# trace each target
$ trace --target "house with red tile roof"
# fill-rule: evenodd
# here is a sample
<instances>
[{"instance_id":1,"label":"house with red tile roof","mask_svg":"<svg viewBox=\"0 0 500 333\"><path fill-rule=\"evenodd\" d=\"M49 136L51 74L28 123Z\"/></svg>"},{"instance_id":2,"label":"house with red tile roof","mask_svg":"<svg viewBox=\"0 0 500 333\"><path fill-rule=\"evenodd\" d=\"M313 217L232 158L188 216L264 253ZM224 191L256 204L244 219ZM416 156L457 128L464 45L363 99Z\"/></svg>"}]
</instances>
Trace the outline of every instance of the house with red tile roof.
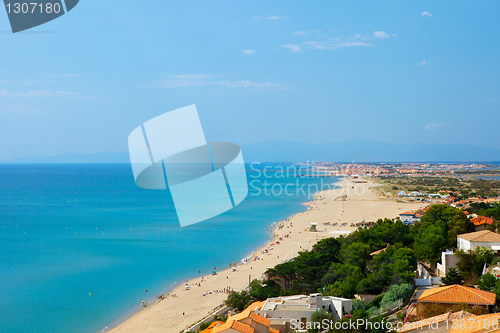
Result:
<instances>
[{"instance_id":1,"label":"house with red tile roof","mask_svg":"<svg viewBox=\"0 0 500 333\"><path fill-rule=\"evenodd\" d=\"M400 220L405 224L413 225L415 222L419 222L421 217L422 217L425 212L421 213L421 212L408 211L406 212L400 213L399 216Z\"/></svg>"},{"instance_id":2,"label":"house with red tile roof","mask_svg":"<svg viewBox=\"0 0 500 333\"><path fill-rule=\"evenodd\" d=\"M417 316L429 305L438 304L445 308L449 308L456 304L463 304L486 306L489 310L496 302L496 294L494 293L474 288L460 285L452 285L443 287L427 289L421 294L416 303Z\"/></svg>"},{"instance_id":3,"label":"house with red tile roof","mask_svg":"<svg viewBox=\"0 0 500 333\"><path fill-rule=\"evenodd\" d=\"M470 221L474 223L475 227L475 231L488 230L488 226L492 224L493 223L493 219L489 217L481 216L476 216L478 217L471 218Z\"/></svg>"},{"instance_id":4,"label":"house with red tile roof","mask_svg":"<svg viewBox=\"0 0 500 333\"><path fill-rule=\"evenodd\" d=\"M225 323L216 324L208 333L279 333L280 331L269 326L271 325L271 320L255 313L256 310L260 309L265 302L254 302L242 312L229 317Z\"/></svg>"}]
</instances>

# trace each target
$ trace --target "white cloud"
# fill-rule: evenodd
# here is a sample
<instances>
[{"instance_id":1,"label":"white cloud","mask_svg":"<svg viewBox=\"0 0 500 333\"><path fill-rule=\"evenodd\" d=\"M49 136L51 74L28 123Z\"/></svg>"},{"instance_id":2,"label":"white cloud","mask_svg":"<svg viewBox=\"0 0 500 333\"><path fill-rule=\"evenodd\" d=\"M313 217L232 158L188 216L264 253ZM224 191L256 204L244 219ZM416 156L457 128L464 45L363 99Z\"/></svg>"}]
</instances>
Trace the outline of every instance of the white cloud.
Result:
<instances>
[{"instance_id":1,"label":"white cloud","mask_svg":"<svg viewBox=\"0 0 500 333\"><path fill-rule=\"evenodd\" d=\"M428 60L422 60L424 61L420 61L418 64L422 66L430 65L430 61Z\"/></svg>"},{"instance_id":2,"label":"white cloud","mask_svg":"<svg viewBox=\"0 0 500 333\"><path fill-rule=\"evenodd\" d=\"M444 123L431 123L427 125L426 125L424 129L427 130L437 130L445 128L449 126L448 124Z\"/></svg>"},{"instance_id":3,"label":"white cloud","mask_svg":"<svg viewBox=\"0 0 500 333\"><path fill-rule=\"evenodd\" d=\"M253 19L259 19L262 17L259 15L255 15L257 16L253 16Z\"/></svg>"},{"instance_id":4,"label":"white cloud","mask_svg":"<svg viewBox=\"0 0 500 333\"><path fill-rule=\"evenodd\" d=\"M240 51L248 55L251 55L256 52L256 50L250 49L246 50L242 50Z\"/></svg>"},{"instance_id":5,"label":"white cloud","mask_svg":"<svg viewBox=\"0 0 500 333\"><path fill-rule=\"evenodd\" d=\"M390 37L389 34L388 34L383 31L375 31L373 35L376 38L385 39Z\"/></svg>"},{"instance_id":6,"label":"white cloud","mask_svg":"<svg viewBox=\"0 0 500 333\"><path fill-rule=\"evenodd\" d=\"M278 16L268 16L267 19L274 20L280 19L280 17Z\"/></svg>"},{"instance_id":7,"label":"white cloud","mask_svg":"<svg viewBox=\"0 0 500 333\"><path fill-rule=\"evenodd\" d=\"M267 90L290 89L287 86L279 83L269 82L260 83L248 80L236 81L218 80L214 80L215 75L193 75L180 75L170 76L165 80L157 81L144 86L149 87L177 88L183 87L206 86L219 86L229 88L245 88L263 90Z\"/></svg>"},{"instance_id":8,"label":"white cloud","mask_svg":"<svg viewBox=\"0 0 500 333\"><path fill-rule=\"evenodd\" d=\"M219 82L219 84L225 87L236 88L275 88L273 89L282 88L287 88L282 85L278 83L269 82L261 83L260 83L247 80L245 81L236 81L232 82L224 81Z\"/></svg>"},{"instance_id":9,"label":"white cloud","mask_svg":"<svg viewBox=\"0 0 500 333\"><path fill-rule=\"evenodd\" d=\"M308 47L308 48L320 50L337 50L343 48L357 46L361 46L370 47L375 45L373 44L364 42L348 41L329 42L329 41L318 42L314 41L306 41L308 42L304 42L304 45Z\"/></svg>"},{"instance_id":10,"label":"white cloud","mask_svg":"<svg viewBox=\"0 0 500 333\"><path fill-rule=\"evenodd\" d=\"M295 53L301 53L305 51L298 45L296 44L287 44L285 45L280 46L280 48L285 48L289 50L290 52Z\"/></svg>"},{"instance_id":11,"label":"white cloud","mask_svg":"<svg viewBox=\"0 0 500 333\"><path fill-rule=\"evenodd\" d=\"M425 11L423 12L422 12L421 16L427 16L432 17L432 14L426 11Z\"/></svg>"},{"instance_id":12,"label":"white cloud","mask_svg":"<svg viewBox=\"0 0 500 333\"><path fill-rule=\"evenodd\" d=\"M303 52L305 48L320 50L338 50L343 48L356 47L374 47L373 41L377 39L386 39L391 37L388 33L381 31L376 31L371 35L358 33L353 35L345 36L330 36L318 30L310 30L306 31L299 31L292 33L292 35L299 36L308 36L312 39L316 36L315 40L308 40L303 42L302 45L298 44L287 44L280 47L288 48L292 52L298 53ZM392 37L397 37L394 33Z\"/></svg>"}]
</instances>

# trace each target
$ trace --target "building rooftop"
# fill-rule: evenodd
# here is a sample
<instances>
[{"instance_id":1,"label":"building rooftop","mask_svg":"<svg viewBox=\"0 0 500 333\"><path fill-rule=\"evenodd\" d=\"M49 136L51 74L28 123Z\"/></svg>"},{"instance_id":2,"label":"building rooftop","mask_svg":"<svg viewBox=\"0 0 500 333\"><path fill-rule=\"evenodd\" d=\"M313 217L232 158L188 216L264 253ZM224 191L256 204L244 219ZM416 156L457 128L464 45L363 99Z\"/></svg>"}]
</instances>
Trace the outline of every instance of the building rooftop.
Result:
<instances>
[{"instance_id":1,"label":"building rooftop","mask_svg":"<svg viewBox=\"0 0 500 333\"><path fill-rule=\"evenodd\" d=\"M424 291L417 301L418 302L447 303L460 303L484 305L493 305L496 301L496 294L491 292L481 290L474 288L457 285L428 289Z\"/></svg>"},{"instance_id":2,"label":"building rooftop","mask_svg":"<svg viewBox=\"0 0 500 333\"><path fill-rule=\"evenodd\" d=\"M231 329L244 333L254 333L255 330L249 325L245 324L233 319L231 320L227 319L229 320L225 323L221 325L216 326L213 328L211 333L215 333L222 332L226 330Z\"/></svg>"},{"instance_id":3,"label":"building rooftop","mask_svg":"<svg viewBox=\"0 0 500 333\"><path fill-rule=\"evenodd\" d=\"M472 217L471 222L472 222L477 226L485 224L492 224L493 221L492 218L487 217L483 216L478 216L473 218Z\"/></svg>"},{"instance_id":4,"label":"building rooftop","mask_svg":"<svg viewBox=\"0 0 500 333\"><path fill-rule=\"evenodd\" d=\"M500 242L500 234L488 230L485 230L481 231L464 234L459 235L456 237L459 237L463 239L468 241L481 242Z\"/></svg>"}]
</instances>

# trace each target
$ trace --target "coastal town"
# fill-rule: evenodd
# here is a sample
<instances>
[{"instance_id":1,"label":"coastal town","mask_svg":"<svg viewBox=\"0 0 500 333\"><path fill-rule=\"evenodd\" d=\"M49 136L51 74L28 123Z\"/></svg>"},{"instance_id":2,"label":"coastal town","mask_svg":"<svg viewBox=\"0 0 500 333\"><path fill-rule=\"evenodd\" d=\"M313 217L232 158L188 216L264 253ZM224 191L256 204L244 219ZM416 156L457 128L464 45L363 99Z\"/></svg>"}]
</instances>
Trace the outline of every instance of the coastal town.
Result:
<instances>
[{"instance_id":1,"label":"coastal town","mask_svg":"<svg viewBox=\"0 0 500 333\"><path fill-rule=\"evenodd\" d=\"M273 238L265 247L254 252L251 256L223 271L189 281L115 328L111 332L156 331L172 331L213 333L224 332L362 332L417 331L433 325L445 332L466 332L454 323L466 318L472 326L467 332L482 332L486 321L495 329L500 317L500 235L497 230L500 217L499 196L485 196L482 190L485 182L494 190L499 180L483 178L483 174L494 175L498 172L489 165L441 164L416 164L396 166L364 165L336 165L339 171L333 175L341 178L336 190L317 192L314 201L305 203L307 210L276 224ZM332 172L332 164L319 163L311 167L319 174ZM445 177L468 184L463 189L439 182ZM352 328L348 324L353 321L365 322L368 326ZM421 183L417 192L412 182Z\"/></svg>"}]
</instances>

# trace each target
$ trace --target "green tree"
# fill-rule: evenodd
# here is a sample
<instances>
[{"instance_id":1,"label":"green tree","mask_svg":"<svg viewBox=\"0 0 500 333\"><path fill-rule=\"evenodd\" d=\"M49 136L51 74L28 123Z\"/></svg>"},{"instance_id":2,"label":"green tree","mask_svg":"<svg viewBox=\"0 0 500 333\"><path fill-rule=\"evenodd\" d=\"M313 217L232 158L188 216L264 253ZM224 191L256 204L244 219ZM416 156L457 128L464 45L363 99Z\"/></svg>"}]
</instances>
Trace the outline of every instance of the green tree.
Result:
<instances>
[{"instance_id":1,"label":"green tree","mask_svg":"<svg viewBox=\"0 0 500 333\"><path fill-rule=\"evenodd\" d=\"M456 266L463 274L464 279L468 279L477 276L481 276L483 268L485 264L491 264L493 260L494 256L493 251L485 247L479 247L474 250L459 250L455 251L455 256L457 256L459 260Z\"/></svg>"},{"instance_id":2,"label":"green tree","mask_svg":"<svg viewBox=\"0 0 500 333\"><path fill-rule=\"evenodd\" d=\"M251 282L250 287L250 296L253 301L260 301L265 300L268 298L279 296L281 289L278 283L274 280L266 280L262 282L256 279Z\"/></svg>"},{"instance_id":3,"label":"green tree","mask_svg":"<svg viewBox=\"0 0 500 333\"><path fill-rule=\"evenodd\" d=\"M488 273L481 275L481 276L478 281L478 285L479 289L487 291L494 292L496 285L497 278L493 275L489 273Z\"/></svg>"},{"instance_id":4,"label":"green tree","mask_svg":"<svg viewBox=\"0 0 500 333\"><path fill-rule=\"evenodd\" d=\"M336 324L333 329L329 328L327 332L330 333L384 333L389 332L386 322L383 318L378 316L371 318L368 311L359 309L361 310L353 310L351 314L345 316L339 320L340 326ZM357 325L351 326L350 323L356 323L360 318L364 322L370 322L372 326L368 325L360 325L358 328ZM343 327L348 327L346 328L335 328L335 326L342 327L344 322L349 323ZM376 329L373 327L380 327L380 329Z\"/></svg>"},{"instance_id":5,"label":"green tree","mask_svg":"<svg viewBox=\"0 0 500 333\"><path fill-rule=\"evenodd\" d=\"M200 323L199 328L200 331L202 331L209 327L212 322L212 321L210 322L206 322Z\"/></svg>"},{"instance_id":6,"label":"green tree","mask_svg":"<svg viewBox=\"0 0 500 333\"><path fill-rule=\"evenodd\" d=\"M244 291L238 292L234 291L229 294L227 299L226 301L226 305L234 309L238 310L242 310L251 303L251 297L248 291L246 290L242 290Z\"/></svg>"},{"instance_id":7,"label":"green tree","mask_svg":"<svg viewBox=\"0 0 500 333\"><path fill-rule=\"evenodd\" d=\"M443 234L442 228L435 226L430 226L425 229L422 228L418 235L416 236L415 241L414 247L417 258L422 261L427 261L436 264L440 260L441 252L446 249L447 240Z\"/></svg>"},{"instance_id":8,"label":"green tree","mask_svg":"<svg viewBox=\"0 0 500 333\"><path fill-rule=\"evenodd\" d=\"M333 318L332 314L328 312L324 309L318 309L311 314L311 322L315 324L312 325L315 327L321 328L322 321L326 319L326 320L330 321L329 322L333 320ZM320 330L316 328L311 331L313 332L317 332Z\"/></svg>"},{"instance_id":9,"label":"green tree","mask_svg":"<svg viewBox=\"0 0 500 333\"><path fill-rule=\"evenodd\" d=\"M445 276L441 278L441 282L445 285L453 285L457 284L461 285L464 283L464 279L463 274L456 269L457 268L452 267L446 274Z\"/></svg>"},{"instance_id":10,"label":"green tree","mask_svg":"<svg viewBox=\"0 0 500 333\"><path fill-rule=\"evenodd\" d=\"M420 222L416 222L411 232L415 235L415 244L414 248L418 260L427 261L436 264L439 260L441 252L447 249L452 249L456 248L456 239L457 235L474 231L474 225L460 209L440 204L431 206L422 217Z\"/></svg>"}]
</instances>

